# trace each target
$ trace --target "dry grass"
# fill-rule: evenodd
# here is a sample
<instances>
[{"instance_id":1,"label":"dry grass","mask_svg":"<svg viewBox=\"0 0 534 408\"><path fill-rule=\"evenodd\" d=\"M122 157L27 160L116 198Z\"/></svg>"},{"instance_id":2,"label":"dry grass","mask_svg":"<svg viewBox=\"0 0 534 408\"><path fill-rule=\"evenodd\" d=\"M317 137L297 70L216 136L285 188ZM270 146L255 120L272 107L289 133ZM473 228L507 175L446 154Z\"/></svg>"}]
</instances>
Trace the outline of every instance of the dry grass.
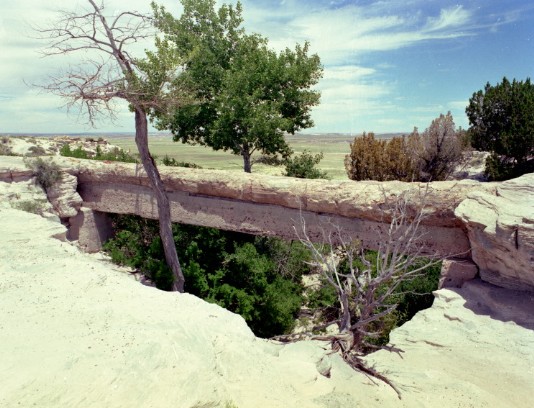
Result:
<instances>
[{"instance_id":1,"label":"dry grass","mask_svg":"<svg viewBox=\"0 0 534 408\"><path fill-rule=\"evenodd\" d=\"M241 157L234 155L229 152L215 151L207 147L186 145L179 142L173 142L171 136L158 136L149 137L149 145L152 153L161 158L166 155L179 161L192 162L205 168L220 169L234 171L243 171L243 163ZM344 164L345 155L349 153L349 144L354 139L349 135L297 135L288 137L288 142L297 155L305 149L313 153L323 152L324 158L318 166L321 170L327 171L328 175L334 179L347 179ZM136 148L133 137L117 136L109 139L109 142L122 148L135 152ZM253 173L280 175L284 168L257 164L253 166Z\"/></svg>"}]
</instances>

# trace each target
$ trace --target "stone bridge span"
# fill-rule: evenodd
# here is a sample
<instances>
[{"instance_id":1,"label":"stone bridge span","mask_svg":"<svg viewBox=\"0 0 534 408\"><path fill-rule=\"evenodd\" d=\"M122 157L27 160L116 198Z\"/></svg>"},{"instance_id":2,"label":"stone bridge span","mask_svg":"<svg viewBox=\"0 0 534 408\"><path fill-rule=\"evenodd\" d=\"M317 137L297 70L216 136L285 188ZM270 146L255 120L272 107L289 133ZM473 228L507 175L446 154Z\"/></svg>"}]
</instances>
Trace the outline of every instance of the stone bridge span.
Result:
<instances>
[{"instance_id":1,"label":"stone bridge span","mask_svg":"<svg viewBox=\"0 0 534 408\"><path fill-rule=\"evenodd\" d=\"M395 182L308 180L222 171L164 167L160 170L170 201L173 221L255 234L272 235L290 239L296 239L294 227L299 225L301 217L305 220L311 238L321 241L323 229L336 225L341 227L346 235L361 241L363 246L370 249L376 249L389 224L392 204L401 197L407 197L407 214L414 215L418 210L426 190L424 216L420 229L424 236L422 247L424 253L452 256L474 262L482 279L498 285L514 289L534 290L534 173L502 183L482 183L470 180L439 182L427 184ZM105 213L135 214L148 218L157 219L157 206L141 165L92 161L57 157L53 158L72 178L82 201L81 211L70 219L71 230L76 229L75 236L86 226L105 217ZM8 181L31 176L19 158L6 158L0 165L0 181Z\"/></svg>"},{"instance_id":2,"label":"stone bridge span","mask_svg":"<svg viewBox=\"0 0 534 408\"><path fill-rule=\"evenodd\" d=\"M413 215L418 211L421 200L425 200L425 218L420 229L424 236L422 249L424 253L450 255L469 258L470 246L465 226L454 214L454 209L476 185L472 182L459 182L434 183L427 188L425 184L394 182L384 183L370 182L308 180L220 171L177 168L162 168L161 173L171 205L172 221L255 234L270 235L291 239L296 239L294 227L298 227L302 216L312 239L321 240L323 233L334 225L340 226L346 235L360 240L366 248L375 249L389 226L392 207L400 196L407 196L407 212ZM140 166L85 163L75 172L78 179L78 191L83 200L83 206L104 213L136 214L146 218L157 218L157 205L148 183L148 179Z\"/></svg>"}]
</instances>

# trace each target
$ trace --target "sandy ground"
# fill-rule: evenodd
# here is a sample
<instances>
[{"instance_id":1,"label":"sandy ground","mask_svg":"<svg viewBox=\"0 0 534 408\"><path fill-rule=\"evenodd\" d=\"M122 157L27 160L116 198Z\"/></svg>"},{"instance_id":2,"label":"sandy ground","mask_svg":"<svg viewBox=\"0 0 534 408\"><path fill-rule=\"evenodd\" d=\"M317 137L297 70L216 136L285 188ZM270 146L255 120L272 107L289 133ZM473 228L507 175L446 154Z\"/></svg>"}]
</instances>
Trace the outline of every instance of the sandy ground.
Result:
<instances>
[{"instance_id":1,"label":"sandy ground","mask_svg":"<svg viewBox=\"0 0 534 408\"><path fill-rule=\"evenodd\" d=\"M458 290L439 290L433 307L418 314L413 320L394 332L393 343L405 350L401 358L395 354L380 351L367 359L396 383L402 393L402 401L386 384L376 384L365 376L350 369L335 356L328 358L332 366L331 379L318 374L316 363L326 355L319 342L305 342L284 346L255 338L240 317L190 295L164 292L139 284L126 272L109 263L80 252L73 244L50 238L64 235L64 226L40 216L0 207L0 407L390 407L532 407L534 403L534 299L532 295L499 289L475 280Z\"/></svg>"}]
</instances>

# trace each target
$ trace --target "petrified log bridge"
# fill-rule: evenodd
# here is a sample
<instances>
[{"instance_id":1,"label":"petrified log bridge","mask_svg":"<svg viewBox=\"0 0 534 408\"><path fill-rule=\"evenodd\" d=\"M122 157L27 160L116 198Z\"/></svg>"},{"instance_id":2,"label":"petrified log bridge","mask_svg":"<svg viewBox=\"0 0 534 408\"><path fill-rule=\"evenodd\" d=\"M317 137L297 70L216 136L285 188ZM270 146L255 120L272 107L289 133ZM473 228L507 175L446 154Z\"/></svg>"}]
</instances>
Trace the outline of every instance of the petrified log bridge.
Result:
<instances>
[{"instance_id":1,"label":"petrified log bridge","mask_svg":"<svg viewBox=\"0 0 534 408\"><path fill-rule=\"evenodd\" d=\"M201 170L178 168L162 168L161 172L169 196L173 221L255 234L273 235L291 239L296 239L294 226L298 227L302 216L313 238L321 240L323 230L335 225L340 226L346 235L360 240L366 248L376 248L390 221L391 205L403 194L408 196L408 212L415 214L424 198L425 214L421 229L424 234L423 249L425 253L455 254L461 257L469 257L470 246L465 228L453 211L477 182L456 182L434 183L428 187L424 184L395 182L388 183L341 181L307 180L210 170ZM157 207L143 170L135 165L84 162L75 171L78 181L78 191L83 200L83 205L93 210L108 213L136 214L146 218L157 219Z\"/></svg>"},{"instance_id":2,"label":"petrified log bridge","mask_svg":"<svg viewBox=\"0 0 534 408\"><path fill-rule=\"evenodd\" d=\"M173 221L255 234L273 235L291 239L296 237L294 227L299 225L302 216L305 221L311 238L321 240L323 230L335 225L340 226L347 237L360 240L364 247L372 249L377 247L390 222L391 204L404 196L408 198L407 213L413 216L419 210L424 196L424 219L419 230L424 234L422 252L473 260L478 267L482 279L507 288L534 290L534 174L501 183L482 183L470 180L441 182L427 184L396 182L368 182L308 180L221 171L163 167L160 171L170 199ZM53 158L67 172L77 177L79 194L82 198L82 221L71 219L71 224L83 225L83 215L106 213L136 214L148 218L157 219L157 206L141 166L133 164L102 162L64 158ZM0 180L15 180L22 164L14 165L16 158L9 158L7 166L0 166Z\"/></svg>"}]
</instances>

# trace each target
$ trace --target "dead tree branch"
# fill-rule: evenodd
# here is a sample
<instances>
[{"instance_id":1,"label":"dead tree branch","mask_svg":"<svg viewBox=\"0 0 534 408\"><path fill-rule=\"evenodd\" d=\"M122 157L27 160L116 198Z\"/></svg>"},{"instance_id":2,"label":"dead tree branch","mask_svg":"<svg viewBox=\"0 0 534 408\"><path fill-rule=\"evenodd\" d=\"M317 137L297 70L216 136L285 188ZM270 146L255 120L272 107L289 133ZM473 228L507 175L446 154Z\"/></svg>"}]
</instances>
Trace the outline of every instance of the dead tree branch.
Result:
<instances>
[{"instance_id":1,"label":"dead tree branch","mask_svg":"<svg viewBox=\"0 0 534 408\"><path fill-rule=\"evenodd\" d=\"M145 58L135 59L129 50L135 43L154 37L152 17L133 11L125 11L109 17L104 14L104 4L98 6L94 0L87 0L88 8L80 13L64 11L56 22L48 28L36 28L40 38L48 41L48 48L43 52L43 56L66 55L75 54L84 58L79 63L48 79L47 83L39 88L65 98L68 110L77 107L80 113L87 115L89 125L94 125L98 116L105 114L113 118L116 112L114 101L120 99L127 101L135 116L135 139L142 163L157 201L161 236L167 263L174 276L174 290L184 291L184 278L177 255L173 237L169 202L158 170L148 148L148 126L147 115L159 110L172 109L181 104L183 97L175 86L175 80L180 71L180 63L164 42L156 41L156 51L148 53Z\"/></svg>"},{"instance_id":2,"label":"dead tree branch","mask_svg":"<svg viewBox=\"0 0 534 408\"><path fill-rule=\"evenodd\" d=\"M393 345L377 346L369 343L367 339L379 337L381 332L373 329L373 324L379 321L393 312L398 306L392 300L402 283L421 276L427 268L439 262L444 258L438 256L422 258L422 235L419 228L424 216L425 203L428 192L428 188L417 197L405 193L392 202L386 202L383 216L389 220L389 224L385 231L377 231L381 238L375 262L371 262L358 241L344 235L342 228L337 225L322 226L322 243L313 242L310 238L305 218L301 215L298 225L294 227L295 233L302 244L308 248L313 258L313 264L320 272L327 283L335 290L340 307L337 320L338 334L312 335L312 339L329 341L333 352L338 352L349 365L355 369L377 378L391 386L401 398L399 390L384 376L372 368L367 367L361 358L369 348L393 351L398 353L402 351ZM414 200L418 200L417 210L413 215L408 212L412 208Z\"/></svg>"}]
</instances>

